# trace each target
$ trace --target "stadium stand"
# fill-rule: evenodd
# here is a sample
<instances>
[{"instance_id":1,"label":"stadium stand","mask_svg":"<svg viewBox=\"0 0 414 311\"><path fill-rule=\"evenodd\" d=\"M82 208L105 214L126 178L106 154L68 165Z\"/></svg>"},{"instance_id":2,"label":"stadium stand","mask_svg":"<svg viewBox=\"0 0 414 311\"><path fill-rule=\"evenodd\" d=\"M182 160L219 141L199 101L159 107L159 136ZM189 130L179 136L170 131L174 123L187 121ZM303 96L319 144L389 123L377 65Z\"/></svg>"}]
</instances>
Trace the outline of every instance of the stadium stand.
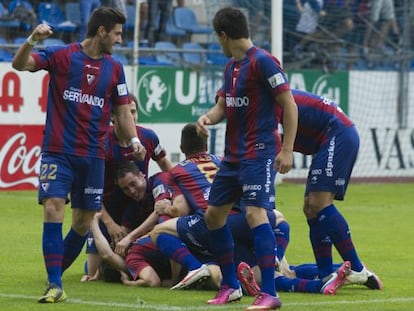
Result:
<instances>
[{"instance_id":1,"label":"stadium stand","mask_svg":"<svg viewBox=\"0 0 414 311\"><path fill-rule=\"evenodd\" d=\"M66 20L65 15L59 5L59 4L55 3L45 2L40 2L38 8L37 13L39 22L46 23L52 27L54 31L64 33L74 33L78 31L78 27L70 20Z\"/></svg>"},{"instance_id":2,"label":"stadium stand","mask_svg":"<svg viewBox=\"0 0 414 311\"><path fill-rule=\"evenodd\" d=\"M223 53L221 47L218 43L210 43L208 44L207 45L207 63L213 65L223 66L228 62L229 58L226 57Z\"/></svg>"},{"instance_id":3,"label":"stadium stand","mask_svg":"<svg viewBox=\"0 0 414 311\"><path fill-rule=\"evenodd\" d=\"M322 69L326 71L355 69L360 70L398 70L407 59L408 68L413 69L414 65L412 52L414 43L413 30L414 5L408 0L395 1L396 24L400 30L400 35L390 31L383 40L384 44L379 48L370 48L368 53L364 52L363 37L364 32L367 27L374 27L373 36L384 35L379 31L381 24L375 25L370 25L369 6L363 4L368 1L346 1L348 6L347 10L351 12L354 26L352 31L340 36L336 35L334 25L338 26L340 19L333 16L332 23L325 19L325 24L320 27L327 35L311 42L299 53L294 53L293 48L301 39L301 34L296 31L295 27L298 21L299 13L296 6L292 1L283 0L283 58L284 66L287 70L302 69ZM24 38L33 24L17 18L13 13L20 7L34 12L37 22L46 22L52 26L57 37L68 43L77 37L80 19L79 4L73 0L67 1L34 1L14 0L10 1L0 1L0 36L7 40L0 47L12 53L20 41L14 40L20 37ZM202 52L206 57L206 63L220 66L228 61L217 46L215 36L211 28L211 21L217 9L224 6L247 3L246 1L218 0L207 1L187 0L184 6L175 7L171 18L167 20L166 37L159 40L170 41L175 44L179 57L183 52L183 42L199 43L203 48ZM132 39L135 22L137 1L127 1L127 22L124 28L124 44L121 48L125 48L127 42ZM268 13L260 12L265 0L258 0L240 8L250 14L257 9L257 13L263 15L262 23L269 24ZM157 50L139 52L139 64L146 64L159 63L156 59ZM252 33L253 42L260 47L270 47L270 38L266 35ZM403 29L411 29L410 42L403 38ZM132 51L121 51L131 62ZM344 1L324 0L326 4L344 3ZM404 2L410 3L411 10L404 9ZM185 65L180 56L178 64ZM165 62L165 52L160 58ZM145 18L140 15L141 22L145 22ZM170 58L166 63L172 63ZM259 25L252 25L257 29ZM334 45L336 48L327 48ZM406 23L407 17L411 19ZM401 42L406 42L404 47ZM254 21L250 18L249 23Z\"/></svg>"},{"instance_id":4,"label":"stadium stand","mask_svg":"<svg viewBox=\"0 0 414 311\"><path fill-rule=\"evenodd\" d=\"M58 45L64 45L65 43L62 39L56 38L48 38L44 40L43 41L43 45L47 46Z\"/></svg>"},{"instance_id":5,"label":"stadium stand","mask_svg":"<svg viewBox=\"0 0 414 311\"><path fill-rule=\"evenodd\" d=\"M180 65L181 63L181 57L179 53L178 51L177 53L177 47L174 43L167 41L157 41L154 46L156 50L159 50L155 57L158 64L161 65Z\"/></svg>"},{"instance_id":6,"label":"stadium stand","mask_svg":"<svg viewBox=\"0 0 414 311\"><path fill-rule=\"evenodd\" d=\"M13 57L13 53L8 50L9 49L4 48L0 48L0 61L7 62L11 61ZM7 44L7 39L3 38L0 38L0 45L5 44Z\"/></svg>"},{"instance_id":7,"label":"stadium stand","mask_svg":"<svg viewBox=\"0 0 414 311\"><path fill-rule=\"evenodd\" d=\"M183 51L182 56L184 64L200 66L204 66L204 65L206 61L205 52L204 54L205 49L198 43L192 42L185 42L182 47Z\"/></svg>"},{"instance_id":8,"label":"stadium stand","mask_svg":"<svg viewBox=\"0 0 414 311\"><path fill-rule=\"evenodd\" d=\"M197 17L192 9L187 7L176 7L173 12L174 22L178 29L182 29L186 31L188 37L188 41L190 41L193 34L209 34L212 32L212 28L205 26L200 25L199 21L198 21Z\"/></svg>"}]
</instances>

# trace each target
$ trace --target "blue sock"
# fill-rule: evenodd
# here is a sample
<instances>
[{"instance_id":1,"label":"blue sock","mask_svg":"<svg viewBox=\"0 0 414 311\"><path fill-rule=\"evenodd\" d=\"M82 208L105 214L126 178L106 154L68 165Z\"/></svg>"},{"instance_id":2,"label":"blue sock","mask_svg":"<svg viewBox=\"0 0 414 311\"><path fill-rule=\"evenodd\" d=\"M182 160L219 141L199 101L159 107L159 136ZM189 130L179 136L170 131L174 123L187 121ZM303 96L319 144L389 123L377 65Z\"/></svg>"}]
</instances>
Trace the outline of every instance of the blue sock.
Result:
<instances>
[{"instance_id":1,"label":"blue sock","mask_svg":"<svg viewBox=\"0 0 414 311\"><path fill-rule=\"evenodd\" d=\"M156 243L157 246L160 251L171 259L182 265L183 267L187 268L188 271L200 268L202 264L199 261L199 260L192 255L189 250L185 243L182 242L179 238L169 234L161 233L158 237Z\"/></svg>"},{"instance_id":2,"label":"blue sock","mask_svg":"<svg viewBox=\"0 0 414 311\"><path fill-rule=\"evenodd\" d=\"M336 208L333 203L318 213L317 218L332 242L335 246L344 261L350 261L351 263L352 270L356 271L360 271L364 268L358 256L352 240L348 224L340 212Z\"/></svg>"},{"instance_id":3,"label":"blue sock","mask_svg":"<svg viewBox=\"0 0 414 311\"><path fill-rule=\"evenodd\" d=\"M322 278L328 275L333 272L332 249L332 243L324 231L323 227L320 223L317 218L312 219L308 219L309 230L310 239L312 246L316 262L319 272L320 277Z\"/></svg>"},{"instance_id":4,"label":"blue sock","mask_svg":"<svg viewBox=\"0 0 414 311\"><path fill-rule=\"evenodd\" d=\"M285 254L288 244L290 240L290 228L289 224L285 221L284 221L280 223L279 223L274 230L277 248L276 253L278 260L281 261Z\"/></svg>"},{"instance_id":5,"label":"blue sock","mask_svg":"<svg viewBox=\"0 0 414 311\"><path fill-rule=\"evenodd\" d=\"M87 238L88 234L87 234L83 236L80 235L75 231L71 228L66 236L64 240L64 255L62 263L62 275L65 270L69 268L72 263L73 263L80 253L81 252Z\"/></svg>"},{"instance_id":6,"label":"blue sock","mask_svg":"<svg viewBox=\"0 0 414 311\"><path fill-rule=\"evenodd\" d=\"M312 264L308 263L309 264L303 264L295 266L290 265L289 268L295 272L297 278L301 278L310 280L319 279L320 279L319 274L319 270L316 264ZM333 270L335 271L340 268L341 264L333 264Z\"/></svg>"},{"instance_id":7,"label":"blue sock","mask_svg":"<svg viewBox=\"0 0 414 311\"><path fill-rule=\"evenodd\" d=\"M294 266L290 266L290 269L295 271L297 279L298 278L307 279L312 280L318 278L319 274L319 270L316 264L302 264L300 265Z\"/></svg>"},{"instance_id":8,"label":"blue sock","mask_svg":"<svg viewBox=\"0 0 414 311\"><path fill-rule=\"evenodd\" d=\"M254 237L254 248L256 255L258 266L260 267L262 280L261 291L269 294L275 296L276 294L274 278L275 265L276 245L274 234L271 227L269 223L265 223L258 226L252 229Z\"/></svg>"},{"instance_id":9,"label":"blue sock","mask_svg":"<svg viewBox=\"0 0 414 311\"><path fill-rule=\"evenodd\" d=\"M239 284L236 273L236 269L234 261L234 243L232 235L229 226L225 225L218 229L210 231L210 235L211 241L216 241L215 243L211 243L212 251L221 269L222 275L222 279L221 284L226 285L232 288L239 288Z\"/></svg>"},{"instance_id":10,"label":"blue sock","mask_svg":"<svg viewBox=\"0 0 414 311\"><path fill-rule=\"evenodd\" d=\"M42 244L44 260L48 278L49 283L53 283L62 288L62 283L61 276L63 255L64 251L63 242L62 227L62 223L53 223L47 222L43 224Z\"/></svg>"},{"instance_id":11,"label":"blue sock","mask_svg":"<svg viewBox=\"0 0 414 311\"><path fill-rule=\"evenodd\" d=\"M275 278L274 283L275 281L276 291L291 292L316 293L319 293L323 285L322 280L310 280L297 278L293 279L282 276Z\"/></svg>"}]
</instances>

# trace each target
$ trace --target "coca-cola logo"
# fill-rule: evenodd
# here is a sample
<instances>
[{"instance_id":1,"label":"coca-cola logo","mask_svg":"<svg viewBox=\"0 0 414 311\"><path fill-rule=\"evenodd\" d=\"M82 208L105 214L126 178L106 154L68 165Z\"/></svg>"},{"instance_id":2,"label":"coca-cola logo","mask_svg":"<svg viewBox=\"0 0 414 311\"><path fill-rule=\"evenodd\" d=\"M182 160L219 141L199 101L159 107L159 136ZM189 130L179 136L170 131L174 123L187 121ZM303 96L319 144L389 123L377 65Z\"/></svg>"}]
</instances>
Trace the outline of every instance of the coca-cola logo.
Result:
<instances>
[{"instance_id":1,"label":"coca-cola logo","mask_svg":"<svg viewBox=\"0 0 414 311\"><path fill-rule=\"evenodd\" d=\"M33 141L30 142L33 146L28 146L29 140L28 142L27 134L23 132L18 132L9 137L2 145L0 151L0 189L5 188L11 188L26 184L26 190L28 185L37 188L39 183L38 178L40 163L41 148L39 144L33 145Z\"/></svg>"}]
</instances>

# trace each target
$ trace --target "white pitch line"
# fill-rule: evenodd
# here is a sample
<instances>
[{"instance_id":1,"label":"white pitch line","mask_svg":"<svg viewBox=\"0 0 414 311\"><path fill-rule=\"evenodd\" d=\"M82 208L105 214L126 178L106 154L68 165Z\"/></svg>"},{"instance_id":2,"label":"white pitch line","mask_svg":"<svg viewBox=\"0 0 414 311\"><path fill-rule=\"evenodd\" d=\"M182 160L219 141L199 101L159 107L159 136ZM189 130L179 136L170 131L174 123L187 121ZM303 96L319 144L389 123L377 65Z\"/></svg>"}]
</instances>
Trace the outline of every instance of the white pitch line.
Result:
<instances>
[{"instance_id":1,"label":"white pitch line","mask_svg":"<svg viewBox=\"0 0 414 311\"><path fill-rule=\"evenodd\" d=\"M218 310L226 308L224 306L211 306L213 305L205 306L175 306L152 304L146 304L144 301L137 299L137 303L104 302L83 300L80 299L68 298L65 304L74 304L96 306L113 307L129 309L161 310L162 311L175 311L198 310ZM319 305L323 306L340 304L345 305L371 304L382 303L405 303L414 302L414 297L395 297L393 298L364 300L340 301L301 302L296 303L292 302L288 303L284 303L284 306L315 306ZM37 301L38 297L32 296L13 294L0 293L0 298L14 298ZM243 304L239 305L243 307Z\"/></svg>"}]
</instances>

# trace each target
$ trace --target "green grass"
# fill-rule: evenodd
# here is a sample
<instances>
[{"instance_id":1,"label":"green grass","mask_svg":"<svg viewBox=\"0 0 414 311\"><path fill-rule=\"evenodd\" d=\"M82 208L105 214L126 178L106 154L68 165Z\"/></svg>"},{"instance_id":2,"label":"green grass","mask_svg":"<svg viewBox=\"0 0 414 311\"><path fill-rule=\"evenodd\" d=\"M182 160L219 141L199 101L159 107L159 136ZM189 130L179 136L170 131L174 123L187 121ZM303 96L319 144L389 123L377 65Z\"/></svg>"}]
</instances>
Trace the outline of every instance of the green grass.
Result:
<instances>
[{"instance_id":1,"label":"green grass","mask_svg":"<svg viewBox=\"0 0 414 311\"><path fill-rule=\"evenodd\" d=\"M171 291L164 289L132 288L118 284L94 283L80 283L83 264L86 257L83 253L69 270L62 276L68 298L67 302L54 305L41 305L35 302L44 290L46 277L41 253L42 207L38 206L35 192L0 192L0 231L1 241L0 264L0 310L92 310L96 311L107 310L243 310L253 299L249 297L244 297L240 303L220 307L208 306L204 302L213 296L216 292L190 291ZM284 305L282 309L287 311L294 310L377 311L409 311L414 310L414 257L413 244L414 230L413 226L414 212L414 184L363 184L349 186L345 203L340 201L337 205L350 224L353 239L361 259L368 267L379 275L385 285L383 291L369 290L362 286L345 287L332 297L315 294L280 293ZM303 185L282 184L277 187L277 206L285 215L291 224L291 241L287 253L288 262L296 264L314 261L308 237L308 229L302 213ZM66 209L65 233L70 221L70 208ZM337 262L339 258L334 251Z\"/></svg>"}]
</instances>

